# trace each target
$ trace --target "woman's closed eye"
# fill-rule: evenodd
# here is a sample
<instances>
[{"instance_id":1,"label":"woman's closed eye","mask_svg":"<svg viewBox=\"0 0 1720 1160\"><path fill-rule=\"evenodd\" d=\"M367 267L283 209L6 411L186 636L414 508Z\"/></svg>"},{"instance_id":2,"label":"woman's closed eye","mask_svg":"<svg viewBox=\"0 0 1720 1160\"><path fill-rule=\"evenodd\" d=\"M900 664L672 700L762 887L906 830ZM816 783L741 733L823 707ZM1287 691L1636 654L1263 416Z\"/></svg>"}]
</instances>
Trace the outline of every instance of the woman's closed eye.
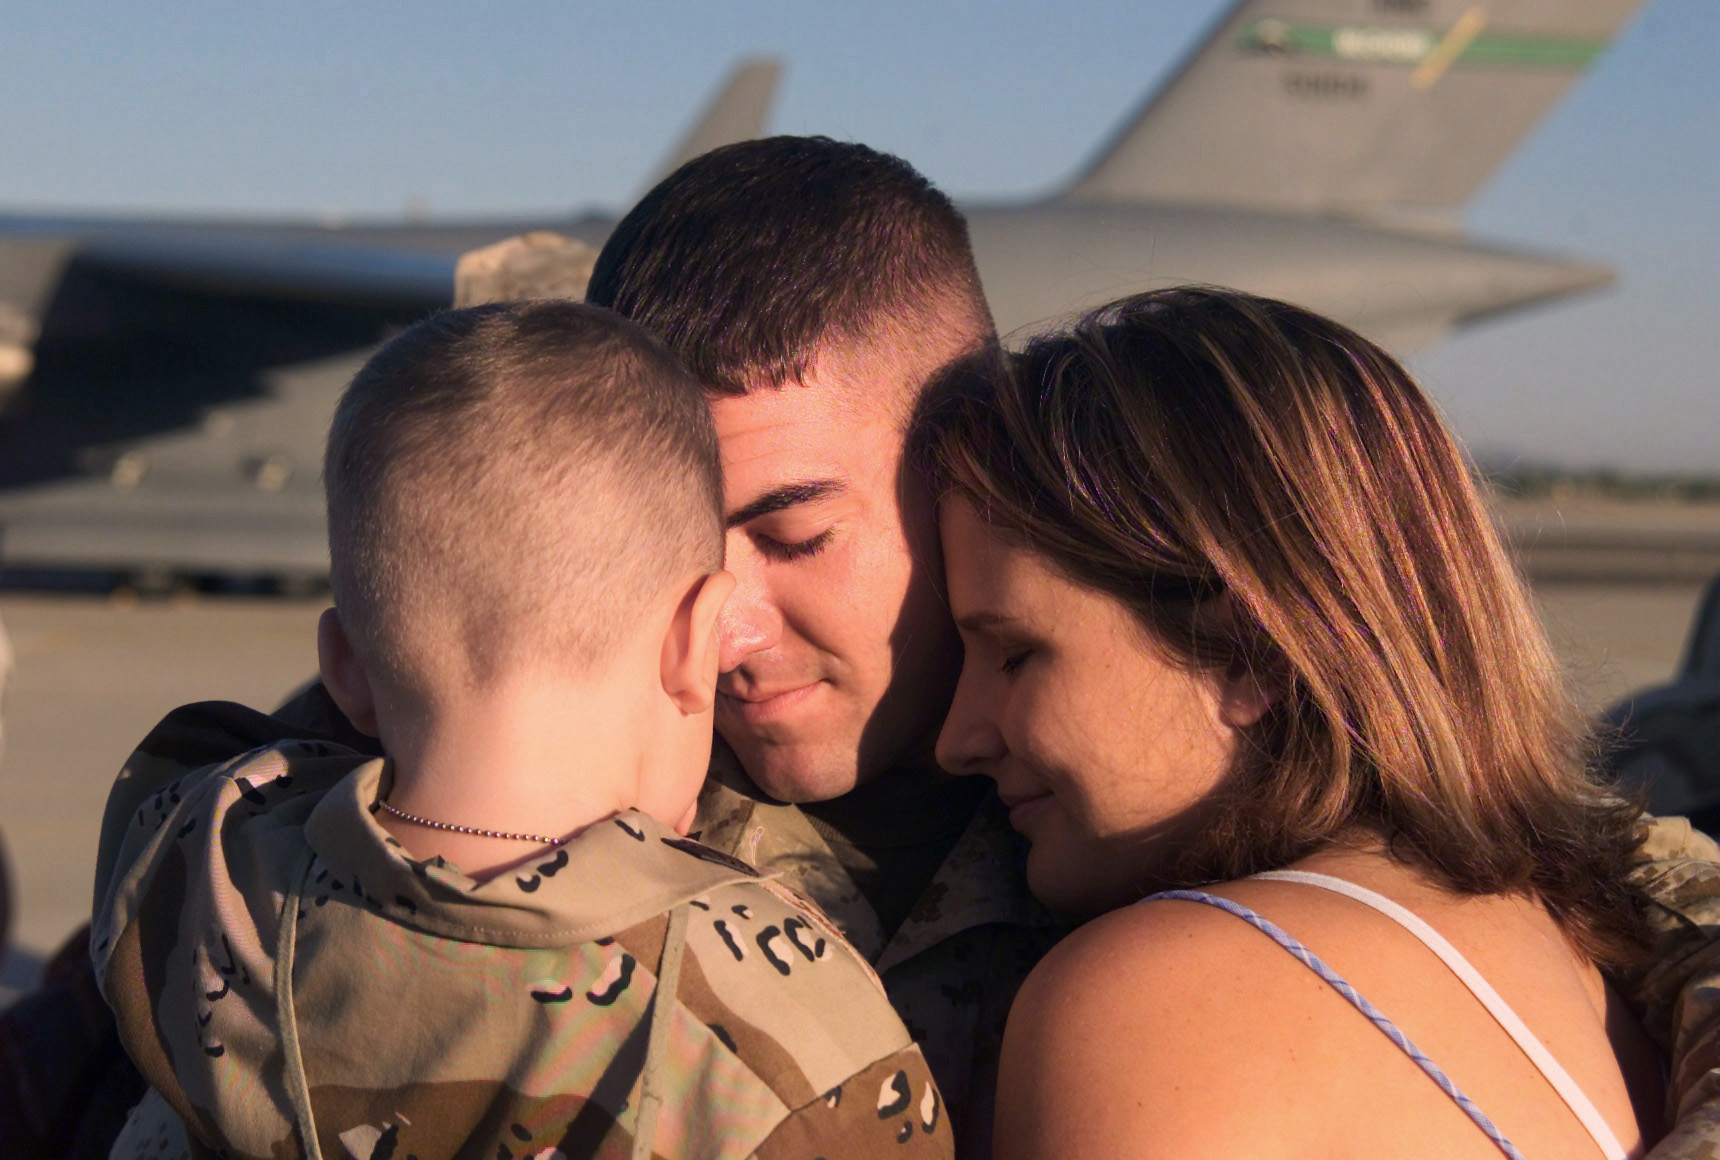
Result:
<instances>
[{"instance_id":1,"label":"woman's closed eye","mask_svg":"<svg viewBox=\"0 0 1720 1160\"><path fill-rule=\"evenodd\" d=\"M999 671L1004 674L1011 674L1015 672L1029 659L1033 652L1032 648L1018 648L1005 651L1001 662L998 667Z\"/></svg>"}]
</instances>

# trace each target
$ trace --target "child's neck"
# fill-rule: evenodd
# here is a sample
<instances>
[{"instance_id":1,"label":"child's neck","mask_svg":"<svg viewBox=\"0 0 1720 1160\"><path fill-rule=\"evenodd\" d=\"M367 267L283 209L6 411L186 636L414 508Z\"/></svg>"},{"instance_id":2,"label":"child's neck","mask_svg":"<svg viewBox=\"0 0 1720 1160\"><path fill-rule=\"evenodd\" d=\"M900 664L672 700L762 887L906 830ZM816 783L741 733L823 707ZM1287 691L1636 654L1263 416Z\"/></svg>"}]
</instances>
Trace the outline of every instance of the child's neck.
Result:
<instances>
[{"instance_id":1,"label":"child's neck","mask_svg":"<svg viewBox=\"0 0 1720 1160\"><path fill-rule=\"evenodd\" d=\"M385 743L394 775L383 799L399 811L447 825L529 837L502 839L426 826L380 810L376 820L417 859L440 855L474 878L485 879L549 850L543 839L566 838L592 824L637 804L641 778L651 774L638 701L618 694L625 682L571 682L536 679L504 684L495 689L452 697L385 730Z\"/></svg>"}]
</instances>

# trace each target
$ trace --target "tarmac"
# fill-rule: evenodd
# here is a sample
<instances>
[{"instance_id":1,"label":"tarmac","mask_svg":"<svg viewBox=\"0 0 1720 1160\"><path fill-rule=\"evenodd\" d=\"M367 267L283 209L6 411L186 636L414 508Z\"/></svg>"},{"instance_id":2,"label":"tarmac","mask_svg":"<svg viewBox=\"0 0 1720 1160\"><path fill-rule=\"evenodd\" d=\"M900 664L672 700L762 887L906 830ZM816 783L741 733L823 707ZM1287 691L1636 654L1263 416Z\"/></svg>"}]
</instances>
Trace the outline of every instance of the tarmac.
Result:
<instances>
[{"instance_id":1,"label":"tarmac","mask_svg":"<svg viewBox=\"0 0 1720 1160\"><path fill-rule=\"evenodd\" d=\"M315 673L315 624L326 600L209 596L140 601L132 596L0 592L0 613L14 645L16 666L5 708L5 750L0 762L0 826L13 888L12 960L0 965L0 988L26 984L37 963L89 917L94 853L107 787L132 748L170 708L196 700L223 699L272 708ZM1720 505L1662 522L1697 528L1676 559L1634 518L1611 564L1604 536L1583 539L1580 560L1569 553L1538 579L1527 553L1539 609L1581 704L1592 710L1673 675L1704 583L1720 566L1709 568L1709 549L1720 544ZM1572 517L1518 510L1545 553Z\"/></svg>"},{"instance_id":2,"label":"tarmac","mask_svg":"<svg viewBox=\"0 0 1720 1160\"><path fill-rule=\"evenodd\" d=\"M12 945L28 954L51 951L90 915L94 857L107 790L134 745L175 705L218 698L271 708L316 673L315 629L324 601L216 598L149 601L86 595L0 593L0 616L13 643L15 667L5 706L5 751L0 760L0 827L13 889ZM16 982L25 969L14 963L11 974L0 970L0 982Z\"/></svg>"}]
</instances>

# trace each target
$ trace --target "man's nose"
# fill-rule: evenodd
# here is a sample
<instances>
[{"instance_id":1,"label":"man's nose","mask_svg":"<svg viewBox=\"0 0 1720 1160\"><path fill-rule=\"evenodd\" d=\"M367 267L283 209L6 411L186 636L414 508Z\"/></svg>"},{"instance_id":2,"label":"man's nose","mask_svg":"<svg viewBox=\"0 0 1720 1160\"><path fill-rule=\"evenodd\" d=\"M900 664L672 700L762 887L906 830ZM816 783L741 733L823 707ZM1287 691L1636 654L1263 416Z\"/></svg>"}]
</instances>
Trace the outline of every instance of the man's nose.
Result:
<instances>
[{"instance_id":1,"label":"man's nose","mask_svg":"<svg viewBox=\"0 0 1720 1160\"><path fill-rule=\"evenodd\" d=\"M774 647L781 641L782 617L756 569L737 565L731 560L728 566L737 579L736 587L718 617L719 665L722 672L727 673L740 666L748 656Z\"/></svg>"},{"instance_id":2,"label":"man's nose","mask_svg":"<svg viewBox=\"0 0 1720 1160\"><path fill-rule=\"evenodd\" d=\"M935 755L939 764L950 773L960 775L990 773L1007 753L1008 747L986 698L965 667L936 743Z\"/></svg>"}]
</instances>

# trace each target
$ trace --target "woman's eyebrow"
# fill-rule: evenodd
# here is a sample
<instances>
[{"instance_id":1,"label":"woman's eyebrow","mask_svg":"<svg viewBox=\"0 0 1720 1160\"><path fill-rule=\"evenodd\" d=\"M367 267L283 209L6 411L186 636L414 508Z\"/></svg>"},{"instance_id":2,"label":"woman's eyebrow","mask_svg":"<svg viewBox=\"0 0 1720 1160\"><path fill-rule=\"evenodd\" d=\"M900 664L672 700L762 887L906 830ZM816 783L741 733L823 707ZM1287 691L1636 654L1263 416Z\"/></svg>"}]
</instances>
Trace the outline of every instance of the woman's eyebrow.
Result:
<instances>
[{"instance_id":1,"label":"woman's eyebrow","mask_svg":"<svg viewBox=\"0 0 1720 1160\"><path fill-rule=\"evenodd\" d=\"M1018 618L994 611L986 610L957 617L955 622L958 629L977 632L1018 622Z\"/></svg>"},{"instance_id":2,"label":"woman's eyebrow","mask_svg":"<svg viewBox=\"0 0 1720 1160\"><path fill-rule=\"evenodd\" d=\"M796 505L830 497L844 492L848 485L841 480L823 479L791 482L770 490L727 516L724 522L728 528L738 527L758 518Z\"/></svg>"}]
</instances>

